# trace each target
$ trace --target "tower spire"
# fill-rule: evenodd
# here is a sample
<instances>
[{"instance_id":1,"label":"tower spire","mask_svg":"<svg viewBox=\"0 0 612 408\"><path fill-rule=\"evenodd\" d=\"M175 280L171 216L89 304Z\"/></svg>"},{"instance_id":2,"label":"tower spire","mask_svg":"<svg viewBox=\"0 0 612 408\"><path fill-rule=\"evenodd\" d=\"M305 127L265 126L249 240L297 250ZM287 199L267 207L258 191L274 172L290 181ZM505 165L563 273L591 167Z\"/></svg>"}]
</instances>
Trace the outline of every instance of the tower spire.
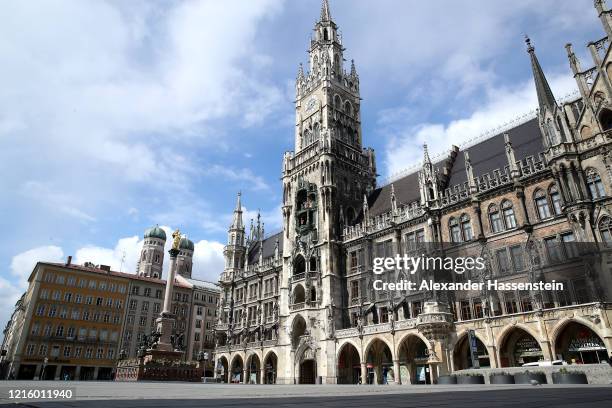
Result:
<instances>
[{"instance_id":1,"label":"tower spire","mask_svg":"<svg viewBox=\"0 0 612 408\"><path fill-rule=\"evenodd\" d=\"M431 161L428 150L428 147L426 143L423 144L424 160L424 164L431 164Z\"/></svg>"},{"instance_id":2,"label":"tower spire","mask_svg":"<svg viewBox=\"0 0 612 408\"><path fill-rule=\"evenodd\" d=\"M324 22L331 21L331 16L329 8L329 4L328 0L323 0L321 8L321 14L320 21Z\"/></svg>"},{"instance_id":3,"label":"tower spire","mask_svg":"<svg viewBox=\"0 0 612 408\"><path fill-rule=\"evenodd\" d=\"M535 50L529 37L525 35L525 42L527 46L527 52L529 53L531 62L532 68L536 89L540 110L548 109L550 112L554 112L554 108L556 107L556 101L535 53Z\"/></svg>"},{"instance_id":4,"label":"tower spire","mask_svg":"<svg viewBox=\"0 0 612 408\"><path fill-rule=\"evenodd\" d=\"M243 229L244 227L242 216L241 201L241 192L237 192L237 201L233 216L232 229Z\"/></svg>"}]
</instances>

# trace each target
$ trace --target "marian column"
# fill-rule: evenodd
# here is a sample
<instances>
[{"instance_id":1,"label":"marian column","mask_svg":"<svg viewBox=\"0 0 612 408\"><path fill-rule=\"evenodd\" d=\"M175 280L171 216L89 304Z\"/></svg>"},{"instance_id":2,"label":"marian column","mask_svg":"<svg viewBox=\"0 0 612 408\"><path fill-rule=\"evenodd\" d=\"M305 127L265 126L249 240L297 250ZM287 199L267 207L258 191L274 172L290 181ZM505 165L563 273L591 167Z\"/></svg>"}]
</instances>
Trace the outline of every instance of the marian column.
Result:
<instances>
[{"instance_id":1,"label":"marian column","mask_svg":"<svg viewBox=\"0 0 612 408\"><path fill-rule=\"evenodd\" d=\"M175 315L171 311L172 296L177 264L177 256L180 252L179 247L181 236L180 232L178 229L172 234L173 240L172 248L169 250L170 258L170 264L168 277L166 283L164 302L164 307L156 321L157 331L160 335L157 346L157 350L162 351L175 351L171 340L172 330L172 326L175 319Z\"/></svg>"}]
</instances>

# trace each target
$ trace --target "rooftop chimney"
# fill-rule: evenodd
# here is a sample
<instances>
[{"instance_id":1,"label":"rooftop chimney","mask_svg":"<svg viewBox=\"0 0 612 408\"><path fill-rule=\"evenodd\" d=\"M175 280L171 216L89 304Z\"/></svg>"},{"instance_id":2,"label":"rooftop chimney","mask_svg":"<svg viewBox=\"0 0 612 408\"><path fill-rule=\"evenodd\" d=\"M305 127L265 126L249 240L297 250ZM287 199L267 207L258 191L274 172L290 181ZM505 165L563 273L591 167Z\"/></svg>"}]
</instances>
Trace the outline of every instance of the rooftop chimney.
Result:
<instances>
[{"instance_id":1,"label":"rooftop chimney","mask_svg":"<svg viewBox=\"0 0 612 408\"><path fill-rule=\"evenodd\" d=\"M72 257L70 254L67 258L66 264L64 265L69 266L70 266L72 261Z\"/></svg>"}]
</instances>

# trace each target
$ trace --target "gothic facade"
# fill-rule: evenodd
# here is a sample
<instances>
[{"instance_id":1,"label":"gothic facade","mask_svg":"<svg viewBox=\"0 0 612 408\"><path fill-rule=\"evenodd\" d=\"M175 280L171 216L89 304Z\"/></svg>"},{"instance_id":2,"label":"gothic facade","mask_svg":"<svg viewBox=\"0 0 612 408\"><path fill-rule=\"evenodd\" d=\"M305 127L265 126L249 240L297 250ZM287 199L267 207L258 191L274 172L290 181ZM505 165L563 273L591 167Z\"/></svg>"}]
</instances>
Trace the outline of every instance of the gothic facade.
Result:
<instances>
[{"instance_id":1,"label":"gothic facade","mask_svg":"<svg viewBox=\"0 0 612 408\"><path fill-rule=\"evenodd\" d=\"M295 147L283 157L283 231L266 237L260 218L245 231L240 194L224 252L226 263L220 278L221 294L216 332L216 375L229 382L284 383L434 383L439 375L475 366L508 367L544 359L596 363L608 358L612 348L610 292L612 276L607 260L612 249L612 59L608 42L612 32L612 14L601 0L594 3L607 36L588 45L595 65L583 70L570 44L566 47L571 68L578 85L579 95L560 104L554 97L529 38L526 42L539 104L537 114L463 148L453 146L447 156L432 160L425 145L422 168L378 188L374 150L362 146L359 79L354 63L345 71L342 40L325 0L309 48L309 72L300 65L296 81ZM422 253L431 243L440 254L478 254L486 260L486 270L478 275L455 276L453 280L495 278L503 282L562 281L565 289L559 292L511 291L466 291L442 294L426 290L374 290L373 258ZM407 278L400 270L391 270L383 278L392 283ZM596 254L595 268L585 262Z\"/></svg>"}]
</instances>

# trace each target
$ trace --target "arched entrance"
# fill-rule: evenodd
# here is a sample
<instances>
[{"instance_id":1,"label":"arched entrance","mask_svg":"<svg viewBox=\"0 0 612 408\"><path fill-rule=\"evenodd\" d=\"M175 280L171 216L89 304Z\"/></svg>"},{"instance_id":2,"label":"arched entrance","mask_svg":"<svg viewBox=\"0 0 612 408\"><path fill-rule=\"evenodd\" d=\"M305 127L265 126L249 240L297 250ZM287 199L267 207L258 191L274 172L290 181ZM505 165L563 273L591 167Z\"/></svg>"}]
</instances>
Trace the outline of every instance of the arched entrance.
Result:
<instances>
[{"instance_id":1,"label":"arched entrance","mask_svg":"<svg viewBox=\"0 0 612 408\"><path fill-rule=\"evenodd\" d=\"M562 359L571 363L594 364L601 363L602 359L608 361L607 350L602 340L593 330L582 324L571 320L559 333L555 341L555 353L558 359Z\"/></svg>"},{"instance_id":2,"label":"arched entrance","mask_svg":"<svg viewBox=\"0 0 612 408\"><path fill-rule=\"evenodd\" d=\"M229 366L227 358L223 356L221 356L217 361L217 365L216 370L217 378L220 378L223 383L228 383L229 370L228 369Z\"/></svg>"},{"instance_id":3,"label":"arched entrance","mask_svg":"<svg viewBox=\"0 0 612 408\"><path fill-rule=\"evenodd\" d=\"M374 339L368 347L366 354L367 380L367 384L387 384L391 381L394 381L392 356L391 351L385 342L379 339Z\"/></svg>"},{"instance_id":4,"label":"arched entrance","mask_svg":"<svg viewBox=\"0 0 612 408\"><path fill-rule=\"evenodd\" d=\"M471 368L473 367L472 360L472 355L470 350L469 337L466 332L459 340L455 346L453 353L453 364L454 370L461 370ZM489 356L486 347L479 338L475 337L474 339L476 348L475 356L478 360L480 368L487 368L491 366Z\"/></svg>"},{"instance_id":5,"label":"arched entrance","mask_svg":"<svg viewBox=\"0 0 612 408\"><path fill-rule=\"evenodd\" d=\"M313 358L303 360L300 364L299 373L299 384L316 384L316 360Z\"/></svg>"},{"instance_id":6,"label":"arched entrance","mask_svg":"<svg viewBox=\"0 0 612 408\"><path fill-rule=\"evenodd\" d=\"M543 359L543 355L541 347L538 341L530 334L526 331L520 328L514 328L508 333L506 335L500 346L500 359L501 367L508 367L521 366L526 363L539 361Z\"/></svg>"},{"instance_id":7,"label":"arched entrance","mask_svg":"<svg viewBox=\"0 0 612 408\"><path fill-rule=\"evenodd\" d=\"M243 378L243 372L244 366L243 361L241 356L237 355L233 360L230 371L230 383L242 383L244 379Z\"/></svg>"},{"instance_id":8,"label":"arched entrance","mask_svg":"<svg viewBox=\"0 0 612 408\"><path fill-rule=\"evenodd\" d=\"M338 357L337 378L337 384L360 384L361 368L359 354L356 348L350 343L344 343Z\"/></svg>"},{"instance_id":9,"label":"arched entrance","mask_svg":"<svg viewBox=\"0 0 612 408\"><path fill-rule=\"evenodd\" d=\"M259 357L256 354L252 354L248 360L247 369L247 384L260 384L260 372L261 366Z\"/></svg>"},{"instance_id":10,"label":"arched entrance","mask_svg":"<svg viewBox=\"0 0 612 408\"><path fill-rule=\"evenodd\" d=\"M400 378L403 384L431 384L432 368L429 364L429 350L427 345L418 335L409 335L403 339L400 345L399 350Z\"/></svg>"},{"instance_id":11,"label":"arched entrance","mask_svg":"<svg viewBox=\"0 0 612 408\"><path fill-rule=\"evenodd\" d=\"M274 352L270 352L265 358L264 365L264 376L263 383L268 384L276 384L277 366L277 362L278 360L276 355Z\"/></svg>"}]
</instances>

